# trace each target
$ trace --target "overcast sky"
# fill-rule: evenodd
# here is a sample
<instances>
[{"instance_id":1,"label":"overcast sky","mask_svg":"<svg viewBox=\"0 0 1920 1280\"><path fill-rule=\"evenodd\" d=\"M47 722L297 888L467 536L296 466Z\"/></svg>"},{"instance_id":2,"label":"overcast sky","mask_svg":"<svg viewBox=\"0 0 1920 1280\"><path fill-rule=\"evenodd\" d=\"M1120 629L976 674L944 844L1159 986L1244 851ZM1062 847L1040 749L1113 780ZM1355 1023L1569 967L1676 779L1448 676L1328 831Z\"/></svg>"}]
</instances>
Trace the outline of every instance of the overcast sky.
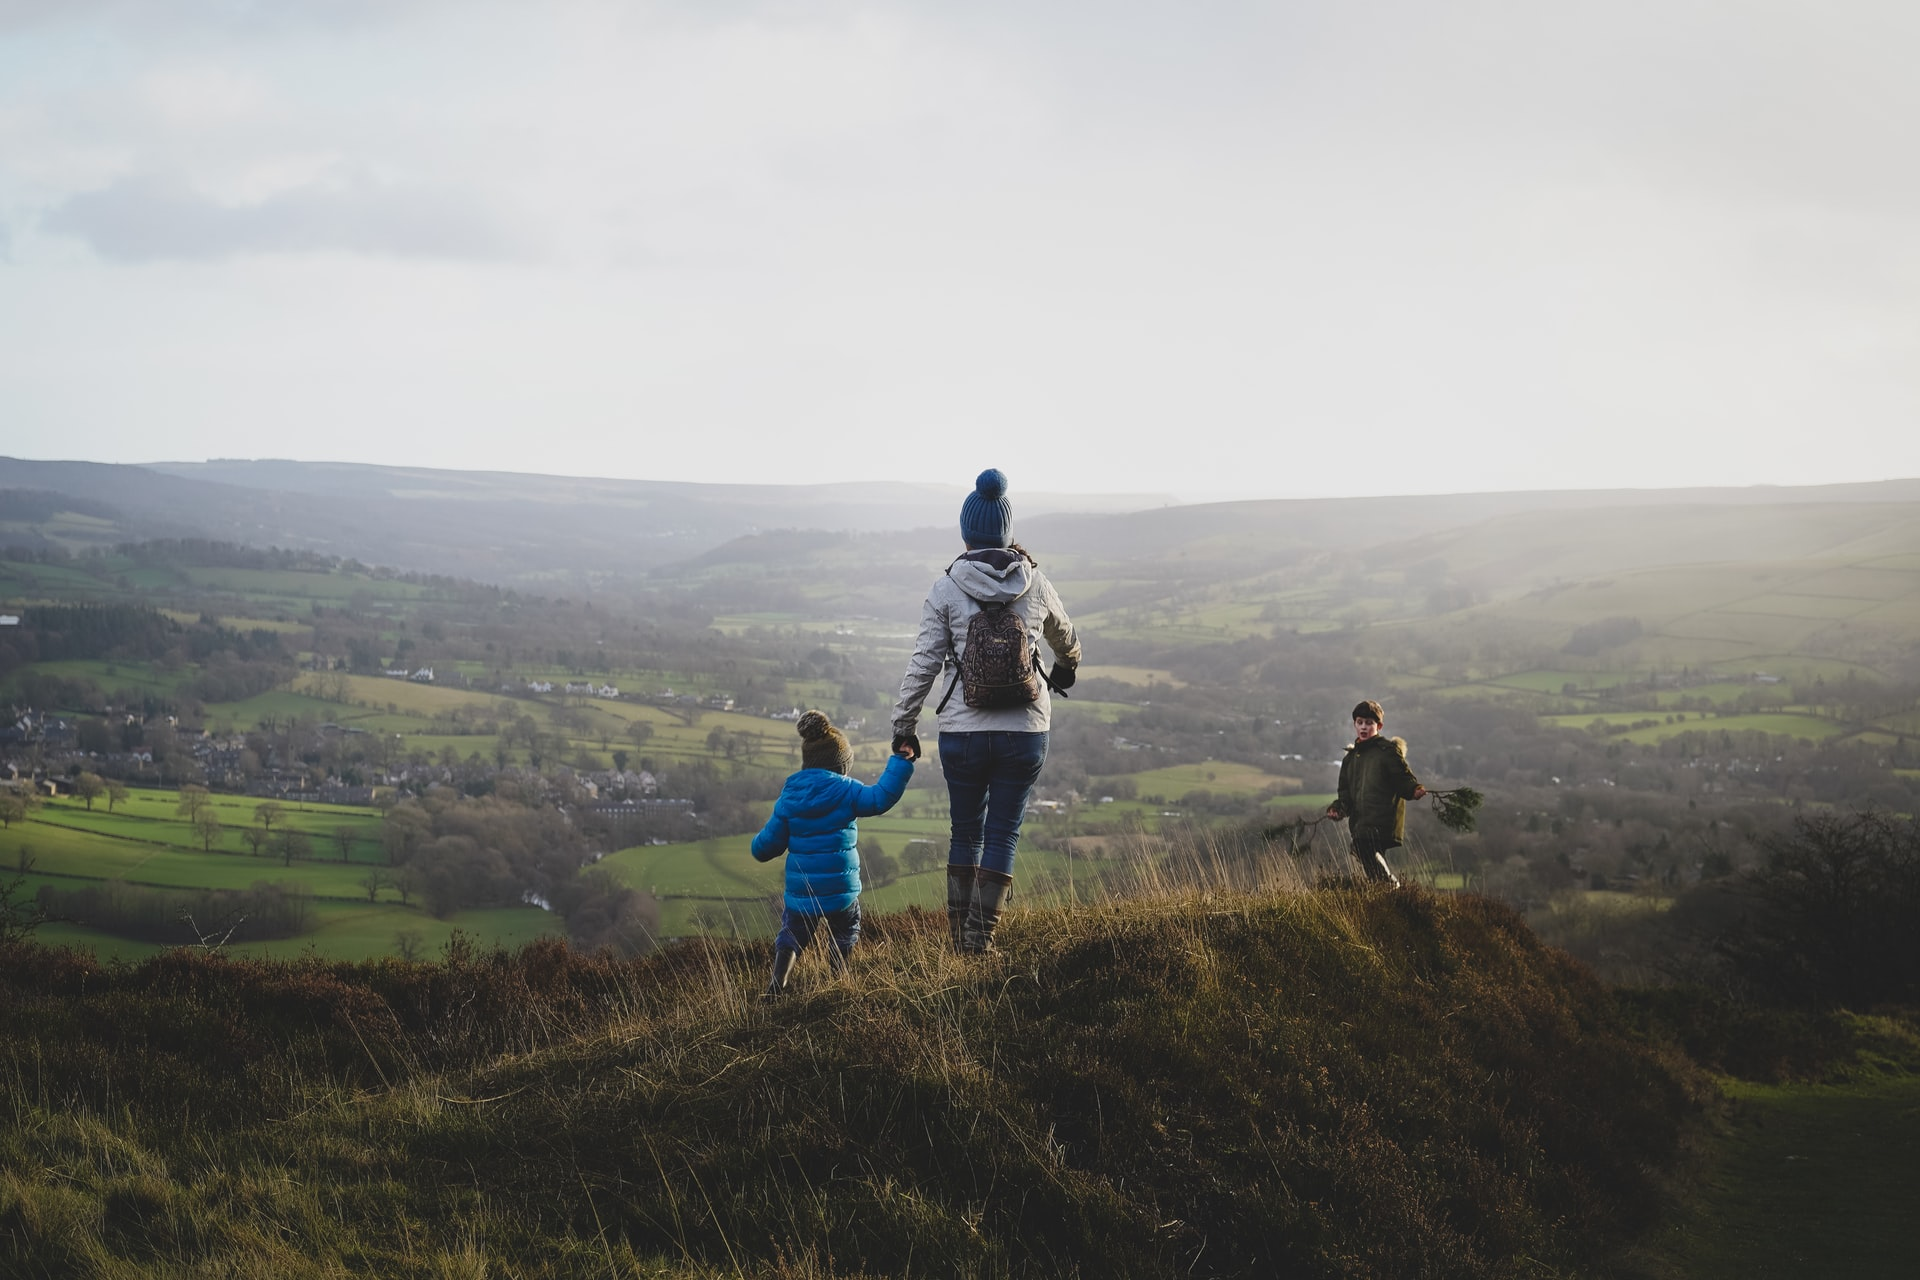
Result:
<instances>
[{"instance_id":1,"label":"overcast sky","mask_svg":"<svg viewBox=\"0 0 1920 1280\"><path fill-rule=\"evenodd\" d=\"M1899 0L1320 0L1298 3L1032 2L303 0L0 0L0 454L109 461L281 457L703 481L933 480L960 484L991 463L1028 489L1288 496L1500 489L1814 482L1920 475L1919 6Z\"/></svg>"}]
</instances>

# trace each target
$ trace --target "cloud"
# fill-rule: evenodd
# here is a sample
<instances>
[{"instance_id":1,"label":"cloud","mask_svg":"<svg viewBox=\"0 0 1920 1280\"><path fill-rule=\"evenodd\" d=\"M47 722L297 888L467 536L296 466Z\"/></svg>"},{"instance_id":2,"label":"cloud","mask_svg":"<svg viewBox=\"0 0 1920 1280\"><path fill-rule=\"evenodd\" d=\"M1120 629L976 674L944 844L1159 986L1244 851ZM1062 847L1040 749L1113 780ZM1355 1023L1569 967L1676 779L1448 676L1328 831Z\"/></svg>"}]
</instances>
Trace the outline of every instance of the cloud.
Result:
<instances>
[{"instance_id":1,"label":"cloud","mask_svg":"<svg viewBox=\"0 0 1920 1280\"><path fill-rule=\"evenodd\" d=\"M252 203L227 205L208 198L177 178L151 175L125 178L105 188L73 196L42 219L42 230L79 237L105 258L125 262L221 259L240 255L342 252L384 257L493 261L528 257L526 238L482 201L446 190L362 181L340 186L312 184L287 190Z\"/></svg>"}]
</instances>

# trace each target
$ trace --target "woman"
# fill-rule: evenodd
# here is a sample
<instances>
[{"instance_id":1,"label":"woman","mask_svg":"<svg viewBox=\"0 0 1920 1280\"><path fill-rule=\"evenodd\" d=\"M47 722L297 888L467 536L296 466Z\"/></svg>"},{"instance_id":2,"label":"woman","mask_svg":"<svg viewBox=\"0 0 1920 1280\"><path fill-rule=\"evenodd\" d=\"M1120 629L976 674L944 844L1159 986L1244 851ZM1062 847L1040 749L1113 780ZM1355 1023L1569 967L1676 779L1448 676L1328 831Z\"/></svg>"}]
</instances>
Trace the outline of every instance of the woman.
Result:
<instances>
[{"instance_id":1,"label":"woman","mask_svg":"<svg viewBox=\"0 0 1920 1280\"><path fill-rule=\"evenodd\" d=\"M915 724L944 666L954 671L935 713L940 721L939 758L949 789L952 828L948 869L948 916L953 947L965 953L990 952L1003 905L1012 884L1016 845L1027 802L1046 756L1050 724L1050 693L1073 685L1082 650L1057 592L1030 556L1010 539L1011 512L1004 473L991 468L980 475L960 511L960 532L966 549L933 584L924 603L922 623L893 714L894 750L921 754ZM1044 638L1056 659L1050 675L1041 668L1037 638Z\"/></svg>"}]
</instances>

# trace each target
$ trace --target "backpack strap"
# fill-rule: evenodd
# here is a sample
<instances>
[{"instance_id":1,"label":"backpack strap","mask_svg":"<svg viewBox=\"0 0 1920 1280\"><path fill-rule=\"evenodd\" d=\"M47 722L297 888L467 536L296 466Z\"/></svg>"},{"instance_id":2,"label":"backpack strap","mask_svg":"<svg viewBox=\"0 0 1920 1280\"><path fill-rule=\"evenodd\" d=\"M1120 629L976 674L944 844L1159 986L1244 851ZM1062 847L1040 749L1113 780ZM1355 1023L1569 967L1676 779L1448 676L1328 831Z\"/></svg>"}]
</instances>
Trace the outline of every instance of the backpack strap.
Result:
<instances>
[{"instance_id":1,"label":"backpack strap","mask_svg":"<svg viewBox=\"0 0 1920 1280\"><path fill-rule=\"evenodd\" d=\"M942 713L950 701L961 679L961 673L957 652L953 658L954 675L948 689L935 710L936 717ZM950 577L952 567L966 557L964 553L952 560L943 572Z\"/></svg>"},{"instance_id":2,"label":"backpack strap","mask_svg":"<svg viewBox=\"0 0 1920 1280\"><path fill-rule=\"evenodd\" d=\"M957 660L954 665L954 673L948 689L935 710L935 716L938 717L946 708L961 680L961 671Z\"/></svg>"}]
</instances>

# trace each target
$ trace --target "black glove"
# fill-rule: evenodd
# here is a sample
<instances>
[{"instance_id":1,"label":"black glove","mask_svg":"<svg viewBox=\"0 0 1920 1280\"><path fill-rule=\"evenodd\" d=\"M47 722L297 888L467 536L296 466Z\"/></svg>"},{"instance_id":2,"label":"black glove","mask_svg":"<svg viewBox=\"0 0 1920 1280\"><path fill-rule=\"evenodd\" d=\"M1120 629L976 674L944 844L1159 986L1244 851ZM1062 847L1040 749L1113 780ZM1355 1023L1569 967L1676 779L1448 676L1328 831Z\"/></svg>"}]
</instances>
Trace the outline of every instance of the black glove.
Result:
<instances>
[{"instance_id":1,"label":"black glove","mask_svg":"<svg viewBox=\"0 0 1920 1280\"><path fill-rule=\"evenodd\" d=\"M903 747L907 748L910 753L908 758L914 761L918 761L922 755L921 745L916 735L912 733L897 733L893 736L891 749L893 754L898 755Z\"/></svg>"},{"instance_id":2,"label":"black glove","mask_svg":"<svg viewBox=\"0 0 1920 1280\"><path fill-rule=\"evenodd\" d=\"M1056 691L1063 692L1073 687L1077 678L1077 665L1064 660L1058 660L1054 665L1048 679L1050 686Z\"/></svg>"}]
</instances>

